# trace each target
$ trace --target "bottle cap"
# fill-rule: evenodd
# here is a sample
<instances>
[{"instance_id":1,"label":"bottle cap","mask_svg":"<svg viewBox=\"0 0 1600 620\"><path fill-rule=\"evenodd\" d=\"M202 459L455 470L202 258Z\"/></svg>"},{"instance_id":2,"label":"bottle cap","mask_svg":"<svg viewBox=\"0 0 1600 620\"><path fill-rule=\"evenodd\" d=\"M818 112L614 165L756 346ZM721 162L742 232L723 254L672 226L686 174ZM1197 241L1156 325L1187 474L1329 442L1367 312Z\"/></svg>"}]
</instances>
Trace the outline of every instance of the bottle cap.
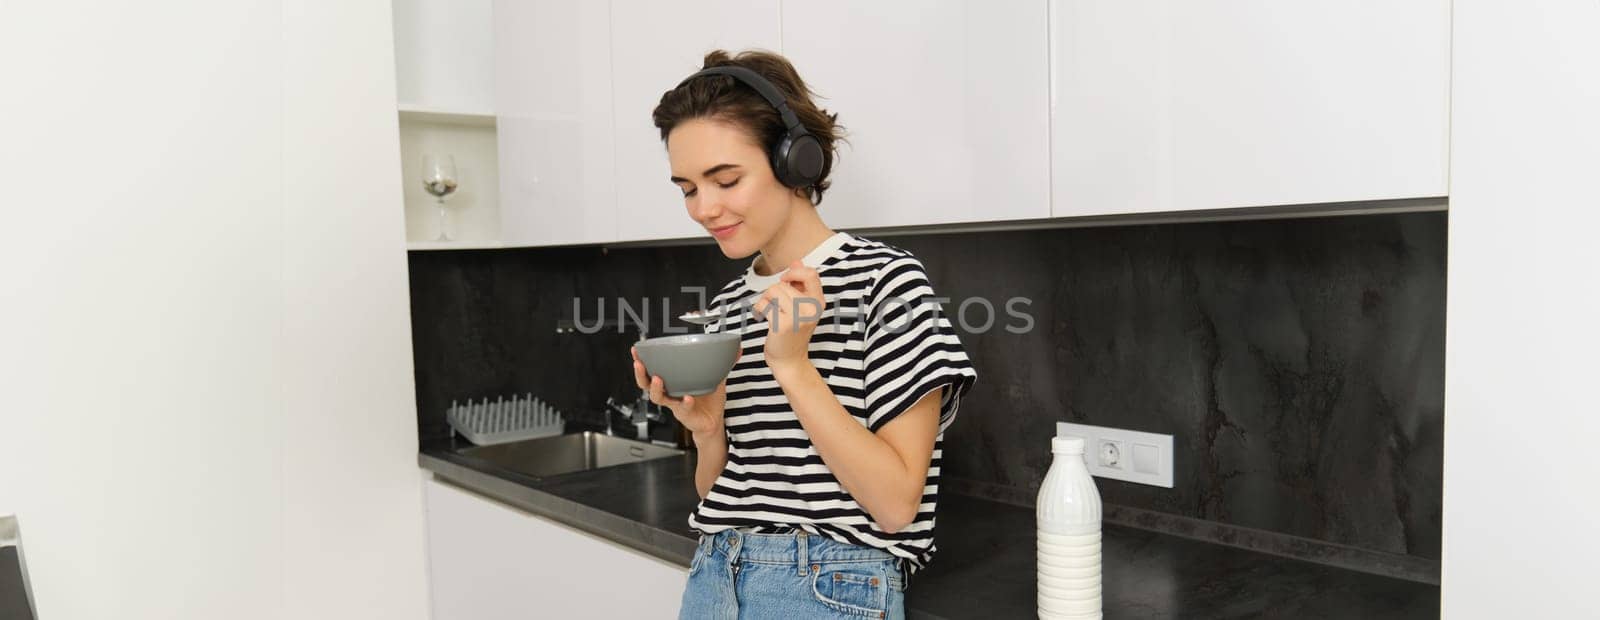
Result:
<instances>
[{"instance_id":1,"label":"bottle cap","mask_svg":"<svg viewBox=\"0 0 1600 620\"><path fill-rule=\"evenodd\" d=\"M1057 454L1080 455L1084 453L1084 448L1085 442L1083 438L1074 436L1060 436L1052 438L1052 454Z\"/></svg>"}]
</instances>

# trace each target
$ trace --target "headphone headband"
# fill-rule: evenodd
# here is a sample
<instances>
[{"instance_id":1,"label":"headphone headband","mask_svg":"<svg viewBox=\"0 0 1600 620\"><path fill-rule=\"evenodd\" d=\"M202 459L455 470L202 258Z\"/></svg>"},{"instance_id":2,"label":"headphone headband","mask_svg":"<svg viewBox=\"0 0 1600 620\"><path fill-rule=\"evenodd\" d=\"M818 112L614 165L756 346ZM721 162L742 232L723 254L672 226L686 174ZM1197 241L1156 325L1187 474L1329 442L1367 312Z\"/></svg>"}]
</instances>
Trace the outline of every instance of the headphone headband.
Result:
<instances>
[{"instance_id":1,"label":"headphone headband","mask_svg":"<svg viewBox=\"0 0 1600 620\"><path fill-rule=\"evenodd\" d=\"M769 146L769 156L772 169L778 180L788 187L797 188L811 187L820 180L828 163L828 156L817 139L804 126L788 105L785 97L769 81L753 70L734 65L726 65L703 69L678 83L678 89L698 77L714 75L726 75L749 86L777 110L786 129L785 134L778 143Z\"/></svg>"},{"instance_id":2,"label":"headphone headband","mask_svg":"<svg viewBox=\"0 0 1600 620\"><path fill-rule=\"evenodd\" d=\"M767 80L755 71L735 65L726 65L703 69L678 83L680 88L689 82L699 77L714 75L727 75L751 87L779 112L782 121L789 132L794 133L795 129L802 126L798 118L788 106L786 98Z\"/></svg>"}]
</instances>

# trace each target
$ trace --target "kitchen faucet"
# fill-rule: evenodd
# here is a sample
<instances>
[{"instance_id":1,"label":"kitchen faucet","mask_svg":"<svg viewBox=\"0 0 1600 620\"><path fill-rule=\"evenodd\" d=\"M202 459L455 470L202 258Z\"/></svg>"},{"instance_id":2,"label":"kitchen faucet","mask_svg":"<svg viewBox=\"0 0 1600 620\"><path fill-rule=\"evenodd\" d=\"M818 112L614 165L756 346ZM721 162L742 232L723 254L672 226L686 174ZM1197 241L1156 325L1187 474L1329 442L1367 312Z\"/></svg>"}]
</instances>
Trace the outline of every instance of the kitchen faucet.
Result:
<instances>
[{"instance_id":1,"label":"kitchen faucet","mask_svg":"<svg viewBox=\"0 0 1600 620\"><path fill-rule=\"evenodd\" d=\"M620 414L635 426L635 438L641 441L650 441L649 430L649 422L662 420L663 416L659 408L650 401L648 388L641 388L639 397L631 404L617 403L614 398L608 398L606 404L606 431L609 436L613 434L610 415L614 412ZM632 326L638 331L641 342L647 338L648 326L642 322L636 321L632 322L624 321L624 326Z\"/></svg>"},{"instance_id":2,"label":"kitchen faucet","mask_svg":"<svg viewBox=\"0 0 1600 620\"><path fill-rule=\"evenodd\" d=\"M606 424L606 434L614 435L610 425L612 413L618 414L627 419L635 426L636 439L643 441L650 441L649 430L649 423L653 421L661 421L663 417L659 410L649 401L648 392L641 391L641 397L631 403L618 403L615 398L608 398L606 404L607 415Z\"/></svg>"},{"instance_id":3,"label":"kitchen faucet","mask_svg":"<svg viewBox=\"0 0 1600 620\"><path fill-rule=\"evenodd\" d=\"M651 422L662 422L669 419L663 412L664 408L656 405L650 401L649 392L646 388L640 390L639 396L630 403L619 402L613 397L608 397L602 409L603 421L606 435L611 436L617 435L612 428L613 415L619 415L635 426L634 438L651 443L649 426ZM558 320L555 327L556 334L569 334L578 332L593 334L609 329L615 329L624 334L630 327L638 332L638 342L648 338L648 327L646 318L629 313L625 316L621 312L615 321L603 319L593 328L579 328L575 320ZM672 445L682 446L685 439L679 438Z\"/></svg>"}]
</instances>

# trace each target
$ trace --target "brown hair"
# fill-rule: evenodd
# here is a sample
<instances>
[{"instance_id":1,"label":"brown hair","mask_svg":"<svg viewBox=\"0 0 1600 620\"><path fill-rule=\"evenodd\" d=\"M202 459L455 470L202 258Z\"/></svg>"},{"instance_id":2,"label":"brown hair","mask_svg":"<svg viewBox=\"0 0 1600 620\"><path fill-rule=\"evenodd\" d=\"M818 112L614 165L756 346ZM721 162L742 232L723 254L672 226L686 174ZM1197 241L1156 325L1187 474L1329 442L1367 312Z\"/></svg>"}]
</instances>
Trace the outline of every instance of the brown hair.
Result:
<instances>
[{"instance_id":1,"label":"brown hair","mask_svg":"<svg viewBox=\"0 0 1600 620\"><path fill-rule=\"evenodd\" d=\"M729 122L747 131L766 152L770 153L785 135L786 129L776 109L750 87L729 75L701 76L664 93L651 115L664 143L675 126L688 120L704 118ZM723 50L713 50L705 55L702 68L733 65L756 71L782 93L788 105L808 132L817 139L823 150L822 172L817 183L803 189L807 198L817 206L830 185L828 178L837 155L835 143L843 139L843 129L836 121L837 116L818 107L811 99L815 95L804 83L791 63L776 53L750 49L733 55Z\"/></svg>"}]
</instances>

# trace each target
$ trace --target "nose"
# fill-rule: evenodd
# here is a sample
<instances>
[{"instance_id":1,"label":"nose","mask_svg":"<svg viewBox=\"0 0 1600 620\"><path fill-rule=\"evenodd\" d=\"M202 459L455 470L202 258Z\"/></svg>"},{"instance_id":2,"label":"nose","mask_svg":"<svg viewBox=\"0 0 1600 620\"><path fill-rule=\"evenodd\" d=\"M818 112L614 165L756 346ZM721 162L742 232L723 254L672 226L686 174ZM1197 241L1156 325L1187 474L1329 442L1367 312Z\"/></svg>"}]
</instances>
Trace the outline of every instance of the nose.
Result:
<instances>
[{"instance_id":1,"label":"nose","mask_svg":"<svg viewBox=\"0 0 1600 620\"><path fill-rule=\"evenodd\" d=\"M700 195L689 201L687 207L691 218L701 223L717 221L723 211L722 202L716 193L701 190Z\"/></svg>"}]
</instances>

